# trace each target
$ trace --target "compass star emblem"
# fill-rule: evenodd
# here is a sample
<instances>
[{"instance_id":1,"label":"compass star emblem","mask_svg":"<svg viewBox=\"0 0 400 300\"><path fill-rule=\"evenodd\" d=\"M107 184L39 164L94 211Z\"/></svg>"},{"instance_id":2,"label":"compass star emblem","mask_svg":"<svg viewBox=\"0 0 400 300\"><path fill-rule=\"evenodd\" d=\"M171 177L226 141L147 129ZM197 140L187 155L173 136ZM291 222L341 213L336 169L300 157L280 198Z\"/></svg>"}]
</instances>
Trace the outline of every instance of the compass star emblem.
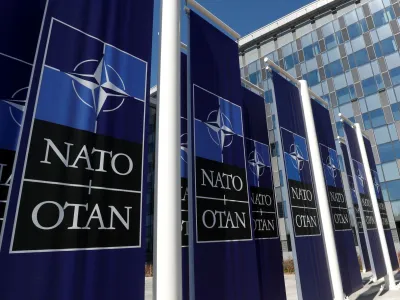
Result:
<instances>
[{"instance_id":1,"label":"compass star emblem","mask_svg":"<svg viewBox=\"0 0 400 300\"><path fill-rule=\"evenodd\" d=\"M219 109L218 111L216 110L212 111L208 116L207 120L204 124L208 127L208 131L212 139L216 144L220 146L221 150L225 147L229 147L232 144L234 132L232 128L232 124L228 117Z\"/></svg>"},{"instance_id":2,"label":"compass star emblem","mask_svg":"<svg viewBox=\"0 0 400 300\"><path fill-rule=\"evenodd\" d=\"M185 133L181 135L181 143L180 147L181 151L181 159L185 162L187 163L188 147L187 137L187 133Z\"/></svg>"},{"instance_id":3,"label":"compass star emblem","mask_svg":"<svg viewBox=\"0 0 400 300\"><path fill-rule=\"evenodd\" d=\"M360 181L361 184L364 188L364 180L365 180L361 172L361 170L358 170L358 172L357 176Z\"/></svg>"},{"instance_id":4,"label":"compass star emblem","mask_svg":"<svg viewBox=\"0 0 400 300\"><path fill-rule=\"evenodd\" d=\"M304 157L298 145L294 144L292 144L290 148L290 152L289 154L292 159L292 162L296 169L300 171L303 169L304 165Z\"/></svg>"},{"instance_id":5,"label":"compass star emblem","mask_svg":"<svg viewBox=\"0 0 400 300\"><path fill-rule=\"evenodd\" d=\"M21 126L21 123L22 115L25 109L26 99L26 91L28 90L28 86L24 88L20 89L13 94L9 99L1 100L3 101L9 105L9 108L10 114L15 123L19 126Z\"/></svg>"},{"instance_id":6,"label":"compass star emblem","mask_svg":"<svg viewBox=\"0 0 400 300\"><path fill-rule=\"evenodd\" d=\"M374 176L373 179L375 188L379 193L380 189L380 185L378 179Z\"/></svg>"},{"instance_id":7,"label":"compass star emblem","mask_svg":"<svg viewBox=\"0 0 400 300\"><path fill-rule=\"evenodd\" d=\"M329 174L333 177L331 178L336 178L337 174L337 170L338 170L334 163L334 161L331 156L328 156L327 159L326 165L329 171Z\"/></svg>"},{"instance_id":8,"label":"compass star emblem","mask_svg":"<svg viewBox=\"0 0 400 300\"><path fill-rule=\"evenodd\" d=\"M259 178L259 177L263 175L266 165L265 165L261 155L256 151L258 150L255 150L250 153L248 162L250 167L251 172Z\"/></svg>"},{"instance_id":9,"label":"compass star emblem","mask_svg":"<svg viewBox=\"0 0 400 300\"><path fill-rule=\"evenodd\" d=\"M100 61L96 60L86 60L76 65L73 72L66 72L66 74L73 79L72 84L75 92L79 99L86 105L94 109L97 116L102 112L108 112L115 111L123 105L125 98L130 97L125 91L125 85L121 77L118 73L112 66L105 63L103 58ZM103 107L109 97L116 97L122 99L114 107L105 109ZM95 70L93 74L84 72L79 72L82 68L95 64ZM77 83L91 91L91 97L84 96L82 90L76 87L76 82ZM109 78L118 79L120 88Z\"/></svg>"}]
</instances>

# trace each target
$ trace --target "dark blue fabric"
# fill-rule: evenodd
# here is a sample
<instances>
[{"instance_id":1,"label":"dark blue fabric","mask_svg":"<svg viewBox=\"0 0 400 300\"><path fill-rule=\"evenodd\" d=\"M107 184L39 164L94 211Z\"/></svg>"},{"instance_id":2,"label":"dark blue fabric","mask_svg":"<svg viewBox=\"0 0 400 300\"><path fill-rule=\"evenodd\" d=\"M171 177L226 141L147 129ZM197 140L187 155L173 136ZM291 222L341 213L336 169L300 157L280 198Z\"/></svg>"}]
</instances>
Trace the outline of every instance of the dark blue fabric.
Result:
<instances>
[{"instance_id":1,"label":"dark blue fabric","mask_svg":"<svg viewBox=\"0 0 400 300\"><path fill-rule=\"evenodd\" d=\"M386 273L382 250L378 235L377 229L369 229L365 231L367 233L371 250L370 257L373 263L375 274L378 279L386 275ZM351 156L351 160L354 166L356 173L360 167L363 168L361 154L355 130L349 125L347 123L343 123L345 133L348 144L349 149ZM364 194L369 197L368 189L364 186ZM363 192L359 189L362 188L358 183L358 189L361 194ZM361 212L362 207L360 203L359 207Z\"/></svg>"},{"instance_id":2,"label":"dark blue fabric","mask_svg":"<svg viewBox=\"0 0 400 300\"><path fill-rule=\"evenodd\" d=\"M251 187L258 187L265 188L271 191L274 191L269 145L268 131L266 119L265 102L263 98L255 94L251 91L243 87L243 118L244 132L246 139L246 156L248 161L247 170L247 174L249 185L249 190L250 200L253 197L251 191ZM271 299L282 300L286 299L286 295L282 261L283 261L281 245L279 234L271 238L256 237L256 228L253 227L254 240L256 253L254 257L257 262L258 287L260 290L260 299ZM261 173L257 175L250 162L256 155L261 161ZM252 212L256 217L260 216L255 212L257 208L252 202ZM278 226L277 207L275 202L275 218L276 226ZM264 147L265 153L261 152ZM253 153L257 153L254 157Z\"/></svg>"},{"instance_id":3,"label":"dark blue fabric","mask_svg":"<svg viewBox=\"0 0 400 300\"><path fill-rule=\"evenodd\" d=\"M374 158L370 141L364 137L364 141L366 149L368 159L371 170L371 174L373 178L374 183L374 187L378 202L381 204L380 209L382 220L386 219L388 223L387 211L385 206L382 192L377 171L376 164ZM384 226L386 242L387 242L389 254L391 261L393 271L399 269L399 264L390 227L391 226Z\"/></svg>"},{"instance_id":4,"label":"dark blue fabric","mask_svg":"<svg viewBox=\"0 0 400 300\"><path fill-rule=\"evenodd\" d=\"M336 187L336 192L341 192L344 196L344 189L340 173L340 168L336 152L336 144L334 138L328 109L325 108L315 101L312 101L312 107L315 120L315 125L318 141L320 145L322 163L325 169L327 160L322 154L322 149L328 148L330 152L328 158L330 162L328 163L332 164L334 176L330 176L332 172L324 172L327 186L332 186ZM343 288L345 294L349 295L363 287L353 235L350 225L347 230L335 230L335 239ZM333 179L328 181L328 177ZM328 203L331 207L331 202ZM346 210L348 210L347 205L346 206Z\"/></svg>"},{"instance_id":5,"label":"dark blue fabric","mask_svg":"<svg viewBox=\"0 0 400 300\"><path fill-rule=\"evenodd\" d=\"M47 11L43 23L43 31L40 39L33 79L26 112L25 122L22 130L21 139L7 215L0 257L2 269L0 276L1 299L64 300L143 299L144 295L145 229L146 205L142 205L141 247L133 249L117 249L82 251L49 252L26 254L9 254L14 223L27 151L35 104L40 87L40 80L45 57L46 46L51 29L51 24L60 21L84 32L89 36L95 37L115 49L119 49L119 54L133 55L147 63L147 78L146 91L149 91L153 1L60 0L49 0ZM18 41L14 46L22 52L29 49L29 53L21 53L21 57L31 61L35 52L33 48L27 49L27 45L36 45L37 37L26 34L37 28L37 16L25 18L25 15L36 11L39 15L42 6L35 1L1 1L1 22L4 21L3 12L10 16L11 24L1 24L1 32L7 32ZM146 122L137 129L140 133L131 128L127 128L114 119L115 124L107 123L110 127L98 129L108 131L108 135L130 140L134 140L143 135L143 152L147 153L147 107L144 117ZM68 43L68 49L60 49L65 53L69 52L69 57L58 57L59 64L68 63L68 59L88 52L90 47L86 44ZM142 191L147 191L147 163L143 164ZM19 10L15 13L8 14L9 8ZM148 92L144 103L148 108ZM4 2L8 6L3 9ZM8 45L8 41L1 44ZM51 88L57 89L58 85ZM123 115L130 112L124 111ZM144 194L143 204L146 199Z\"/></svg>"},{"instance_id":6,"label":"dark blue fabric","mask_svg":"<svg viewBox=\"0 0 400 300\"><path fill-rule=\"evenodd\" d=\"M237 57L238 47L236 42L232 40L191 10L190 16L189 63L190 63L191 91L194 115L190 125L194 130L194 155L195 172L200 171L199 162L206 162L222 168L232 168L245 172L244 149L244 142L242 126L242 91L239 65ZM198 197L199 193L197 188L195 197L196 205L193 213L194 227L194 269L195 297L199 300L261 299L257 273L258 266L255 257L255 246L251 238L251 227L246 228L246 235L250 240L228 241L211 241L210 230L200 236L201 217L196 221L196 215L202 202L208 205L217 205L218 200L209 200ZM217 120L217 114L228 126L232 134L221 140L206 124L210 118ZM240 201L249 201L247 193ZM207 242L197 242L201 239ZM246 203L248 212L250 207Z\"/></svg>"},{"instance_id":7,"label":"dark blue fabric","mask_svg":"<svg viewBox=\"0 0 400 300\"><path fill-rule=\"evenodd\" d=\"M353 177L351 170L350 160L349 159L347 147L344 143L340 143L347 176L348 181L353 204L356 210L357 206L358 208L358 203L357 196L355 192L354 182ZM365 237L362 226L361 215L355 211L354 212L357 222L360 245L359 246L362 252L363 257L364 261L364 265L367 272L371 270L371 266L369 258L368 251L366 244Z\"/></svg>"},{"instance_id":8,"label":"dark blue fabric","mask_svg":"<svg viewBox=\"0 0 400 300\"><path fill-rule=\"evenodd\" d=\"M301 283L302 299L333 299L330 282L325 249L323 241L322 235L314 235L312 236L303 236L295 237L295 244L291 246L295 247L297 256L298 270ZM298 135L302 138L306 138L305 126L302 109L301 101L298 88L286 80L276 73L273 73L273 80L279 125L282 133L284 128ZM302 182L312 183L313 179L311 173L300 177ZM289 163L286 161L285 166L288 174ZM308 151L307 147L301 151ZM290 174L286 175L290 178ZM287 146L283 145L284 149Z\"/></svg>"}]
</instances>

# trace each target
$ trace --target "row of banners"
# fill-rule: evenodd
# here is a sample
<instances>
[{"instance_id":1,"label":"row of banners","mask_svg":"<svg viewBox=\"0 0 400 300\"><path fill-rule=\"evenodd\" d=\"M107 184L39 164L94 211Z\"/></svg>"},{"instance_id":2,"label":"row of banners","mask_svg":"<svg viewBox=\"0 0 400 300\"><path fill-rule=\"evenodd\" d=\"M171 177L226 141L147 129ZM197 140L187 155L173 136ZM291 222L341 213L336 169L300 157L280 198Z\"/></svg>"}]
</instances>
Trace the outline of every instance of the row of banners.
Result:
<instances>
[{"instance_id":1,"label":"row of banners","mask_svg":"<svg viewBox=\"0 0 400 300\"><path fill-rule=\"evenodd\" d=\"M147 178L147 145L152 24L153 1L59 0L25 1L0 1L0 24L3 43L0 44L0 64L3 69L0 84L0 218L2 222L0 261L0 295L5 300L29 298L33 300L74 299L144 299L145 229ZM237 43L195 13L190 11L189 56L181 55L182 77L181 88L181 178L183 299L189 299L189 293L197 299L286 299L277 208L272 174L271 153L264 99L241 86ZM298 283L300 299L333 299L317 197L315 190L301 100L298 88L276 73L272 73L277 118L275 134L278 157L286 182L287 211ZM352 231L349 209L354 210L363 265L379 279L386 274L380 242L359 148L354 129L344 124L348 145L342 143L337 149L327 108L313 101L313 108L344 292L348 295L361 288L362 284ZM398 266L386 210L369 141L365 141L393 268ZM347 177L342 180L337 150L343 155ZM352 198L347 202L345 191L347 183ZM191 225L194 233L188 236Z\"/></svg>"}]
</instances>

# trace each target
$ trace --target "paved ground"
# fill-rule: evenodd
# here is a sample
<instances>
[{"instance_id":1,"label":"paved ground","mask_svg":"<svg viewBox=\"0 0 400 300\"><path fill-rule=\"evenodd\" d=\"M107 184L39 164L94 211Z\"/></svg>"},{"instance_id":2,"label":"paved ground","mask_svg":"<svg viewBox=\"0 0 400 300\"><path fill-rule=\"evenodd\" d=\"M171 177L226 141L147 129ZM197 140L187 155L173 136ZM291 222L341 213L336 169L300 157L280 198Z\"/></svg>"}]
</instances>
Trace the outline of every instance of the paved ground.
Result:
<instances>
[{"instance_id":1,"label":"paved ground","mask_svg":"<svg viewBox=\"0 0 400 300\"><path fill-rule=\"evenodd\" d=\"M380 289L384 283L383 279L375 283L369 283L371 276L370 272L365 274L362 274L364 283L365 284L364 288L350 296L350 300L400 300L400 289L396 291L389 291L386 289ZM285 281L287 296L287 300L297 300L296 281L294 275L285 275ZM145 300L153 300L152 295L152 278L146 278L145 285ZM400 272L395 277L398 284L400 283Z\"/></svg>"}]
</instances>

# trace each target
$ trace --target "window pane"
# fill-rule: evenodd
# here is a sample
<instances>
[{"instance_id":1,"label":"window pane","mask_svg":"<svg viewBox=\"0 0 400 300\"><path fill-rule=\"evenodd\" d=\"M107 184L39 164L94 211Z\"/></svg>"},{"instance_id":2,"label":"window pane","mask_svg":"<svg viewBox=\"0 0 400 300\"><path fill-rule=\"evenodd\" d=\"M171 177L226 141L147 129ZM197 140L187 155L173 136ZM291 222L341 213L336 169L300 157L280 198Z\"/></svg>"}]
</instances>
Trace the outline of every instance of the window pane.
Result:
<instances>
[{"instance_id":1,"label":"window pane","mask_svg":"<svg viewBox=\"0 0 400 300\"><path fill-rule=\"evenodd\" d=\"M358 69L359 73L360 79L361 80L367 79L373 76L373 73L372 68L370 64L365 64Z\"/></svg>"},{"instance_id":2,"label":"window pane","mask_svg":"<svg viewBox=\"0 0 400 300\"><path fill-rule=\"evenodd\" d=\"M359 99L360 108L362 113L366 113L368 110L366 104L366 102L364 98L360 98L362 99Z\"/></svg>"},{"instance_id":3,"label":"window pane","mask_svg":"<svg viewBox=\"0 0 400 300\"><path fill-rule=\"evenodd\" d=\"M301 42L303 47L305 47L312 44L312 41L311 34L306 34L308 35L303 35L305 36L301 37Z\"/></svg>"},{"instance_id":4,"label":"window pane","mask_svg":"<svg viewBox=\"0 0 400 300\"><path fill-rule=\"evenodd\" d=\"M378 145L378 149L380 158L382 163L393 161L395 158L392 143L385 143L387 144Z\"/></svg>"},{"instance_id":5,"label":"window pane","mask_svg":"<svg viewBox=\"0 0 400 300\"><path fill-rule=\"evenodd\" d=\"M335 36L333 33L332 35L330 35L325 38L325 43L327 51L328 50L333 48L337 45L336 41Z\"/></svg>"},{"instance_id":6,"label":"window pane","mask_svg":"<svg viewBox=\"0 0 400 300\"><path fill-rule=\"evenodd\" d=\"M392 110L394 119L395 121L399 121L400 119L400 113L399 104L397 103L391 105Z\"/></svg>"},{"instance_id":7,"label":"window pane","mask_svg":"<svg viewBox=\"0 0 400 300\"><path fill-rule=\"evenodd\" d=\"M344 42L341 31L339 31L335 33L338 43L341 44Z\"/></svg>"},{"instance_id":8,"label":"window pane","mask_svg":"<svg viewBox=\"0 0 400 300\"><path fill-rule=\"evenodd\" d=\"M388 67L388 69L392 69L400 66L400 57L398 52L396 52L392 54L385 57L386 63L386 64Z\"/></svg>"},{"instance_id":9,"label":"window pane","mask_svg":"<svg viewBox=\"0 0 400 300\"><path fill-rule=\"evenodd\" d=\"M282 48L282 52L283 56L287 56L291 54L292 54L293 50L292 51L291 43L288 44L283 46Z\"/></svg>"},{"instance_id":10,"label":"window pane","mask_svg":"<svg viewBox=\"0 0 400 300\"><path fill-rule=\"evenodd\" d=\"M353 115L353 111L351 103L347 103L349 104L341 105L339 108L340 112L344 115L348 117L354 116Z\"/></svg>"},{"instance_id":11,"label":"window pane","mask_svg":"<svg viewBox=\"0 0 400 300\"><path fill-rule=\"evenodd\" d=\"M316 58L312 58L314 59L311 59L307 61L306 60L306 65L308 72L315 70L319 67L318 66Z\"/></svg>"},{"instance_id":12,"label":"window pane","mask_svg":"<svg viewBox=\"0 0 400 300\"><path fill-rule=\"evenodd\" d=\"M396 47L395 42L393 37L391 37L381 41L381 47L383 54L384 55L388 55L396 51Z\"/></svg>"},{"instance_id":13,"label":"window pane","mask_svg":"<svg viewBox=\"0 0 400 300\"><path fill-rule=\"evenodd\" d=\"M384 10L381 10L373 14L373 18L375 26L375 27L379 27L387 23L388 21L386 14Z\"/></svg>"},{"instance_id":14,"label":"window pane","mask_svg":"<svg viewBox=\"0 0 400 300\"><path fill-rule=\"evenodd\" d=\"M309 72L307 75L307 81L310 87L311 86L318 84L320 81L319 74L318 70L314 70L316 71Z\"/></svg>"},{"instance_id":15,"label":"window pane","mask_svg":"<svg viewBox=\"0 0 400 300\"><path fill-rule=\"evenodd\" d=\"M355 10L352 11L344 15L344 19L346 23L347 26L349 26L349 25L354 23L358 21L357 15Z\"/></svg>"},{"instance_id":16,"label":"window pane","mask_svg":"<svg viewBox=\"0 0 400 300\"><path fill-rule=\"evenodd\" d=\"M321 28L323 36L326 37L334 33L333 23L329 23L325 25Z\"/></svg>"},{"instance_id":17,"label":"window pane","mask_svg":"<svg viewBox=\"0 0 400 300\"><path fill-rule=\"evenodd\" d=\"M286 70L290 69L294 67L294 63L293 56L291 55L284 57L284 62L285 70Z\"/></svg>"},{"instance_id":18,"label":"window pane","mask_svg":"<svg viewBox=\"0 0 400 300\"><path fill-rule=\"evenodd\" d=\"M369 62L368 54L367 53L366 49L362 49L354 53L355 59L357 66L360 66L365 64Z\"/></svg>"},{"instance_id":19,"label":"window pane","mask_svg":"<svg viewBox=\"0 0 400 300\"><path fill-rule=\"evenodd\" d=\"M349 64L351 69L356 68L354 67L358 67L357 66L355 58L355 55L353 54L349 54L348 57Z\"/></svg>"},{"instance_id":20,"label":"window pane","mask_svg":"<svg viewBox=\"0 0 400 300\"><path fill-rule=\"evenodd\" d=\"M361 35L362 32L360 26L358 22L357 22L353 24L352 23L349 27L348 25L348 31L350 39L353 39Z\"/></svg>"},{"instance_id":21,"label":"window pane","mask_svg":"<svg viewBox=\"0 0 400 300\"><path fill-rule=\"evenodd\" d=\"M365 95L369 95L373 94L377 92L377 86L374 78L372 77L367 79L366 79L362 81L362 85L364 92ZM400 81L400 78L399 79Z\"/></svg>"},{"instance_id":22,"label":"window pane","mask_svg":"<svg viewBox=\"0 0 400 300\"><path fill-rule=\"evenodd\" d=\"M384 176L387 182L388 181L395 180L400 178L398 170L397 164L394 160L394 162L386 163L382 164L382 165ZM397 187L398 193L399 196L400 194L400 188ZM390 195L390 192L389 193Z\"/></svg>"},{"instance_id":23,"label":"window pane","mask_svg":"<svg viewBox=\"0 0 400 300\"><path fill-rule=\"evenodd\" d=\"M395 180L397 181L387 182L386 184L389 195L390 200L395 200L400 199L400 190L399 185L400 187L400 182L399 180Z\"/></svg>"},{"instance_id":24,"label":"window pane","mask_svg":"<svg viewBox=\"0 0 400 300\"><path fill-rule=\"evenodd\" d=\"M400 84L400 67L393 69L389 71L392 81L393 86L394 85L396 85Z\"/></svg>"},{"instance_id":25,"label":"window pane","mask_svg":"<svg viewBox=\"0 0 400 300\"><path fill-rule=\"evenodd\" d=\"M374 129L374 133L376 141L378 145L381 144L387 143L391 141L387 126L385 126L378 128Z\"/></svg>"},{"instance_id":26,"label":"window pane","mask_svg":"<svg viewBox=\"0 0 400 300\"><path fill-rule=\"evenodd\" d=\"M371 110L370 115L372 126L373 128L379 127L386 124L385 117L384 119L384 114L382 109L378 109L373 111L372 112Z\"/></svg>"},{"instance_id":27,"label":"window pane","mask_svg":"<svg viewBox=\"0 0 400 300\"><path fill-rule=\"evenodd\" d=\"M308 60L313 58L314 56L313 47L314 46L310 45L308 46L303 49L304 53L305 60Z\"/></svg>"},{"instance_id":28,"label":"window pane","mask_svg":"<svg viewBox=\"0 0 400 300\"><path fill-rule=\"evenodd\" d=\"M382 40L387 38L393 35L392 34L389 24L387 24L381 27L376 30L379 38L382 42Z\"/></svg>"},{"instance_id":29,"label":"window pane","mask_svg":"<svg viewBox=\"0 0 400 300\"><path fill-rule=\"evenodd\" d=\"M380 90L384 88L385 87L382 79L381 75L377 75L373 77L375 78L377 84L378 90Z\"/></svg>"},{"instance_id":30,"label":"window pane","mask_svg":"<svg viewBox=\"0 0 400 300\"><path fill-rule=\"evenodd\" d=\"M325 70L327 77L332 77L343 73L343 69L340 60L338 60L331 63L326 66L325 65Z\"/></svg>"},{"instance_id":31,"label":"window pane","mask_svg":"<svg viewBox=\"0 0 400 300\"><path fill-rule=\"evenodd\" d=\"M374 13L384 8L383 4L381 0L373 0L375 1L371 1L369 4L370 9L371 13Z\"/></svg>"},{"instance_id":32,"label":"window pane","mask_svg":"<svg viewBox=\"0 0 400 300\"><path fill-rule=\"evenodd\" d=\"M336 122L336 124L338 135L343 137L345 135L344 132L343 126L342 122Z\"/></svg>"},{"instance_id":33,"label":"window pane","mask_svg":"<svg viewBox=\"0 0 400 300\"><path fill-rule=\"evenodd\" d=\"M369 115L368 113L364 113L362 116L365 130L371 129L372 127L372 126Z\"/></svg>"},{"instance_id":34,"label":"window pane","mask_svg":"<svg viewBox=\"0 0 400 300\"><path fill-rule=\"evenodd\" d=\"M383 55L383 54L380 43L378 42L373 45L374 47L375 53L377 58L384 56Z\"/></svg>"},{"instance_id":35,"label":"window pane","mask_svg":"<svg viewBox=\"0 0 400 300\"><path fill-rule=\"evenodd\" d=\"M351 43L353 51L354 52L359 51L357 50L365 49L366 45L365 44L364 38L361 36L351 41Z\"/></svg>"},{"instance_id":36,"label":"window pane","mask_svg":"<svg viewBox=\"0 0 400 300\"><path fill-rule=\"evenodd\" d=\"M394 141L398 140L398 136L396 128L394 124L392 124L388 125L389 132L392 140L393 141Z\"/></svg>"},{"instance_id":37,"label":"window pane","mask_svg":"<svg viewBox=\"0 0 400 300\"><path fill-rule=\"evenodd\" d=\"M379 98L379 96L375 94L376 95L372 95L365 98L366 103L369 111L372 111L376 109L381 108L381 104Z\"/></svg>"},{"instance_id":38,"label":"window pane","mask_svg":"<svg viewBox=\"0 0 400 300\"><path fill-rule=\"evenodd\" d=\"M344 104L350 102L351 98L350 95L349 90L346 86L345 88L340 89L336 91L338 102L340 104ZM346 113L345 116L349 117L348 113L347 115ZM352 114L353 113L349 114L352 115Z\"/></svg>"},{"instance_id":39,"label":"window pane","mask_svg":"<svg viewBox=\"0 0 400 300\"><path fill-rule=\"evenodd\" d=\"M369 30L367 24L366 20L365 19L361 19L360 22L362 30L364 33L368 31Z\"/></svg>"},{"instance_id":40,"label":"window pane","mask_svg":"<svg viewBox=\"0 0 400 300\"><path fill-rule=\"evenodd\" d=\"M400 141L397 140L393 142L394 153L396 158L396 159L400 159Z\"/></svg>"}]
</instances>

